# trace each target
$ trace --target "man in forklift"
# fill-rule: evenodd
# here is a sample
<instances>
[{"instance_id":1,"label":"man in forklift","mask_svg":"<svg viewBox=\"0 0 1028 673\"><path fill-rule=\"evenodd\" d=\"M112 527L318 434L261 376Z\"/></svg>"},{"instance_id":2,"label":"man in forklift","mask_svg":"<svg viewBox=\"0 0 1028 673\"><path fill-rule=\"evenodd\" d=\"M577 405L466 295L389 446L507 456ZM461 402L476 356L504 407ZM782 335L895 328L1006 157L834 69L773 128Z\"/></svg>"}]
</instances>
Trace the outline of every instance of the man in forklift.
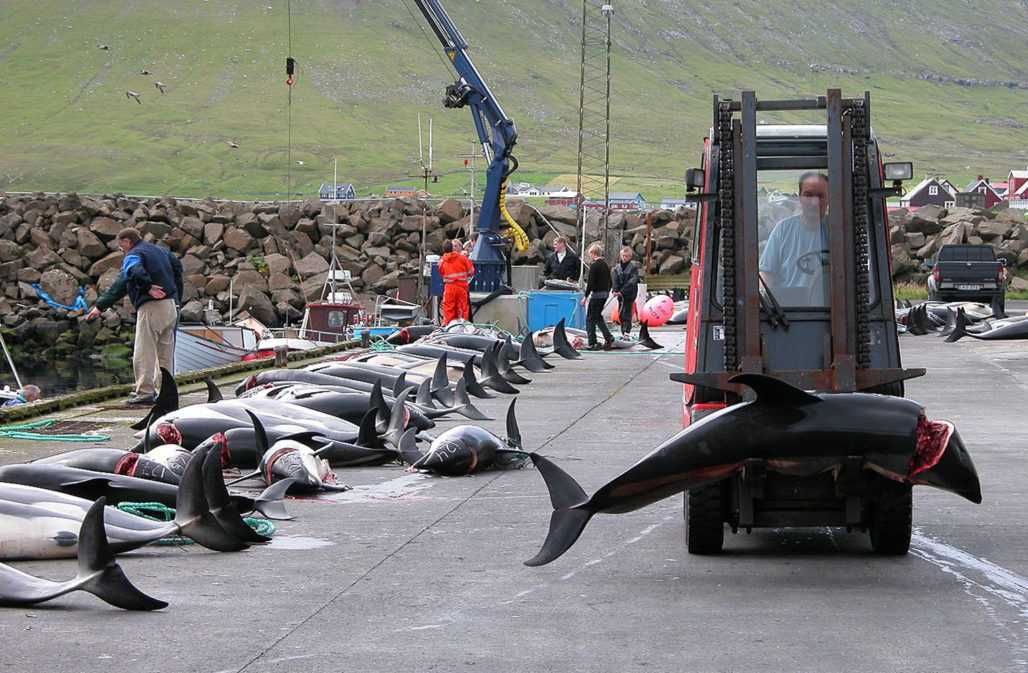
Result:
<instances>
[{"instance_id":1,"label":"man in forklift","mask_svg":"<svg viewBox=\"0 0 1028 673\"><path fill-rule=\"evenodd\" d=\"M824 307L828 305L828 236L826 219L828 191L828 177L822 173L811 171L803 173L799 181L800 213L779 222L772 231L760 256L759 271L763 286L772 294L778 305L792 307Z\"/></svg>"}]
</instances>

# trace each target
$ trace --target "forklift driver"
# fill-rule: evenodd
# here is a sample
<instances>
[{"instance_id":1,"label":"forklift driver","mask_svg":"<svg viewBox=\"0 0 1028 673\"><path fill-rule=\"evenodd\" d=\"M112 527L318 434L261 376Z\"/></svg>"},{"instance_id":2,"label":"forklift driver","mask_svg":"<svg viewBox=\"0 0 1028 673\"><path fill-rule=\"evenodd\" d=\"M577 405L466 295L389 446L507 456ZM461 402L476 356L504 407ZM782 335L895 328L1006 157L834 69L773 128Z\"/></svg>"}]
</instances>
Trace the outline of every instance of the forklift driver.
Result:
<instances>
[{"instance_id":1,"label":"forklift driver","mask_svg":"<svg viewBox=\"0 0 1028 673\"><path fill-rule=\"evenodd\" d=\"M803 174L799 181L800 213L779 222L772 231L760 256L759 269L763 283L780 306L803 307L826 307L828 299L828 245L826 223L828 179L826 175L811 171Z\"/></svg>"}]
</instances>

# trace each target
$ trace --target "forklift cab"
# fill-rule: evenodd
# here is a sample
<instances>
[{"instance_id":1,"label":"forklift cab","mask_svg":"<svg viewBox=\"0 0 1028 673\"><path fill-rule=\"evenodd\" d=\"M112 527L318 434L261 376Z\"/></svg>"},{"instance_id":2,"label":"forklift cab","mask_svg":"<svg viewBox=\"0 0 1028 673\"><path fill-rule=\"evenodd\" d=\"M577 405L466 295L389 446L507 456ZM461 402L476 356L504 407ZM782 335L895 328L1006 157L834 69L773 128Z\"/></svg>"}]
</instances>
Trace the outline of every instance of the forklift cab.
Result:
<instances>
[{"instance_id":1,"label":"forklift cab","mask_svg":"<svg viewBox=\"0 0 1028 673\"><path fill-rule=\"evenodd\" d=\"M714 119L700 167L686 172L688 198L697 201L684 372L670 377L683 384L684 425L688 425L717 410L746 399L747 390L730 382L739 373L764 373L806 390L822 393L862 391L903 396L903 380L925 373L901 367L893 304L886 196L902 194L901 182L912 177L911 163L883 164L870 125L870 96L848 99L835 89L816 99L763 101L744 91L739 101L714 98ZM690 553L713 553L722 548L724 523L736 533L740 528L802 526L842 526L870 531L876 551L905 554L910 536L910 487L866 483L877 478L863 470L861 456L854 456L824 471L797 470L788 475L762 460L749 461L740 474L685 494L686 539ZM823 116L823 123L804 125L757 125L758 112L806 111ZM890 492L887 503L867 495Z\"/></svg>"}]
</instances>

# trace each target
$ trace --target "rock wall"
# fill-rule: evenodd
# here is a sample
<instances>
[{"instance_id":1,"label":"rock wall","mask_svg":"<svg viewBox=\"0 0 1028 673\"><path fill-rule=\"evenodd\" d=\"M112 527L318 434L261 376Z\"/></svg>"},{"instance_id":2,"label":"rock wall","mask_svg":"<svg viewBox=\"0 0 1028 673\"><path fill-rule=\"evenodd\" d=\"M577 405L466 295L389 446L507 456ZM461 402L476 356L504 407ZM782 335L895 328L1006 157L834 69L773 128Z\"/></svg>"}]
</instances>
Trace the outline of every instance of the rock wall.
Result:
<instances>
[{"instance_id":1,"label":"rock wall","mask_svg":"<svg viewBox=\"0 0 1028 673\"><path fill-rule=\"evenodd\" d=\"M55 309L37 297L36 283L58 303L72 306L81 287L88 306L115 281L123 258L114 240L119 229L136 226L146 240L168 247L183 261L185 291L182 319L188 321L204 320L208 305L222 318L227 317L231 285L233 309L247 311L269 326L300 320L305 302L320 295L328 274L332 230L336 229L336 251L342 267L352 273L354 290L368 294L383 293L397 287L401 275L416 274L423 226L429 253L438 253L444 240L467 233L471 221L461 204L453 199L436 204L402 199L326 204L314 199L299 203L253 203L134 198L123 196L36 195L0 195L0 305L5 333L19 343L33 346L40 357L61 356L95 345L129 338L134 317L127 299L105 313L101 321L81 323L81 312ZM542 264L545 251L559 233L575 238L575 212L569 208L543 207L538 210L512 198L508 209L532 239L528 252L515 254L514 264ZM683 210L676 214L664 211L655 216L653 272L678 273L687 268L687 240L681 235L691 214ZM640 214L614 213L609 226L626 231L625 239L643 253ZM587 234L594 237L599 227L598 213L588 213Z\"/></svg>"}]
</instances>

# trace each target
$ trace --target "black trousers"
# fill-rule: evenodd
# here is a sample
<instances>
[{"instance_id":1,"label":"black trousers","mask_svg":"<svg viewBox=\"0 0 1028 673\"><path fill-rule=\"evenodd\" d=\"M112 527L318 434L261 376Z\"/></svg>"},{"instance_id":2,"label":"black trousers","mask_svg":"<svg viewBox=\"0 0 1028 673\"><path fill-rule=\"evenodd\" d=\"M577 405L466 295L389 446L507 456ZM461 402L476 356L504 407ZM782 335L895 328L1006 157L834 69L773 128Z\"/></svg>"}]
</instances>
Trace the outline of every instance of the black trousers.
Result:
<instances>
[{"instance_id":1,"label":"black trousers","mask_svg":"<svg viewBox=\"0 0 1028 673\"><path fill-rule=\"evenodd\" d=\"M632 324L632 309L637 297L637 292L630 295L626 294L622 294L619 304L619 319L621 332L626 335L631 332Z\"/></svg>"},{"instance_id":2,"label":"black trousers","mask_svg":"<svg viewBox=\"0 0 1028 673\"><path fill-rule=\"evenodd\" d=\"M614 339L605 322L602 315L602 311L606 302L607 298L590 298L587 304L586 327L588 338L588 344L592 346L597 344L596 331L598 325L602 333L606 342L612 342Z\"/></svg>"}]
</instances>

